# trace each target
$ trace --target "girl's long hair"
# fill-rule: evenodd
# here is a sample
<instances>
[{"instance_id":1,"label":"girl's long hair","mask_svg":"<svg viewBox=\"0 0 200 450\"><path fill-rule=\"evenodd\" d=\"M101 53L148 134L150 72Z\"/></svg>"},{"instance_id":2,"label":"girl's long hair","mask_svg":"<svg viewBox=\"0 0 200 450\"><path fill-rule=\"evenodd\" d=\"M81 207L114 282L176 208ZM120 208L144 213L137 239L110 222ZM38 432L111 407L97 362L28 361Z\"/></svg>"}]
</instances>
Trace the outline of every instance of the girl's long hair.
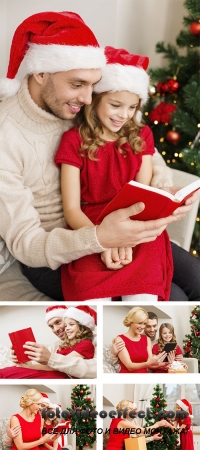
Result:
<instances>
[{"instance_id":1,"label":"girl's long hair","mask_svg":"<svg viewBox=\"0 0 200 450\"><path fill-rule=\"evenodd\" d=\"M81 155L89 158L94 161L98 161L97 155L97 151L100 146L104 146L106 142L101 136L103 129L100 121L98 118L96 111L99 105L102 98L107 92L102 93L98 94L93 93L93 97L91 105L85 105L77 115L76 120L79 130L79 132L83 142L79 151ZM128 121L116 134L116 144L118 151L126 156L126 155L129 150L125 144L129 143L131 147L133 152L137 154L143 150L145 144L143 140L139 135L139 132L144 125L144 123L141 123L136 120L136 113L139 109L140 105L140 101L136 109L133 118Z\"/></svg>"},{"instance_id":2,"label":"girl's long hair","mask_svg":"<svg viewBox=\"0 0 200 450\"><path fill-rule=\"evenodd\" d=\"M65 347L69 347L71 348L75 345L83 340L88 340L93 341L93 332L87 327L83 325L79 324L79 322L75 321L76 322L77 322L79 329L76 334L75 338L69 340L69 339L66 335L65 338L62 342L59 347L61 349Z\"/></svg>"},{"instance_id":3,"label":"girl's long hair","mask_svg":"<svg viewBox=\"0 0 200 450\"><path fill-rule=\"evenodd\" d=\"M47 414L48 414L49 411L54 411L54 409L49 407L49 409L48 407L44 418L44 423L43 428L45 428L45 423L47 419L49 419ZM51 420L52 427L55 427L59 422L58 418L55 417L53 420Z\"/></svg>"},{"instance_id":4,"label":"girl's long hair","mask_svg":"<svg viewBox=\"0 0 200 450\"><path fill-rule=\"evenodd\" d=\"M176 336L174 331L174 327L169 323L165 323L161 324L161 325L159 329L159 335L158 344L160 348L161 353L162 352L165 345L165 344L162 338L162 332L163 328L168 328L170 331L172 335L172 338L170 342L176 342ZM174 350L176 351L176 346Z\"/></svg>"}]
</instances>

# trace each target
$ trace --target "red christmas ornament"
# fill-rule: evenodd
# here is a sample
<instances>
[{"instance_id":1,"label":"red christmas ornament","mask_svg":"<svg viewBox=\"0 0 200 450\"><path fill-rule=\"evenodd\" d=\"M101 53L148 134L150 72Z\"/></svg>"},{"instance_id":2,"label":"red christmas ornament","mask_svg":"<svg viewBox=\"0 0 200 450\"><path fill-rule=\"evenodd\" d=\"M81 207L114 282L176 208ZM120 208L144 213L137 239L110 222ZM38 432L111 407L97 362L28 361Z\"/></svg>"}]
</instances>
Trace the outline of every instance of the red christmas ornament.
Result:
<instances>
[{"instance_id":1,"label":"red christmas ornament","mask_svg":"<svg viewBox=\"0 0 200 450\"><path fill-rule=\"evenodd\" d=\"M91 401L91 398L86 398L86 401L89 402Z\"/></svg>"},{"instance_id":2,"label":"red christmas ornament","mask_svg":"<svg viewBox=\"0 0 200 450\"><path fill-rule=\"evenodd\" d=\"M193 329L196 327L193 325L190 327Z\"/></svg>"},{"instance_id":3,"label":"red christmas ornament","mask_svg":"<svg viewBox=\"0 0 200 450\"><path fill-rule=\"evenodd\" d=\"M76 434L79 436L80 434L80 432L78 430Z\"/></svg>"},{"instance_id":4,"label":"red christmas ornament","mask_svg":"<svg viewBox=\"0 0 200 450\"><path fill-rule=\"evenodd\" d=\"M76 397L76 393L74 393L73 396Z\"/></svg>"},{"instance_id":5,"label":"red christmas ornament","mask_svg":"<svg viewBox=\"0 0 200 450\"><path fill-rule=\"evenodd\" d=\"M156 404L156 408L159 408L160 405L158 404Z\"/></svg>"},{"instance_id":6,"label":"red christmas ornament","mask_svg":"<svg viewBox=\"0 0 200 450\"><path fill-rule=\"evenodd\" d=\"M84 421L87 423L90 421L87 419Z\"/></svg>"},{"instance_id":7,"label":"red christmas ornament","mask_svg":"<svg viewBox=\"0 0 200 450\"><path fill-rule=\"evenodd\" d=\"M155 399L158 401L162 400L158 397Z\"/></svg>"},{"instance_id":8,"label":"red christmas ornament","mask_svg":"<svg viewBox=\"0 0 200 450\"><path fill-rule=\"evenodd\" d=\"M177 144L179 142L180 138L180 133L179 133L176 131L170 130L167 132L165 137L168 142L172 144Z\"/></svg>"},{"instance_id":9,"label":"red christmas ornament","mask_svg":"<svg viewBox=\"0 0 200 450\"><path fill-rule=\"evenodd\" d=\"M174 79L170 79L170 81L169 79L167 83L168 85L168 91L171 93L177 92L180 86L180 84L175 80Z\"/></svg>"},{"instance_id":10,"label":"red christmas ornament","mask_svg":"<svg viewBox=\"0 0 200 450\"><path fill-rule=\"evenodd\" d=\"M82 390L80 390L80 394L83 394L85 392Z\"/></svg>"},{"instance_id":11,"label":"red christmas ornament","mask_svg":"<svg viewBox=\"0 0 200 450\"><path fill-rule=\"evenodd\" d=\"M164 406L168 405L166 404L168 403L164 403Z\"/></svg>"},{"instance_id":12,"label":"red christmas ornament","mask_svg":"<svg viewBox=\"0 0 200 450\"><path fill-rule=\"evenodd\" d=\"M90 445L87 443L85 443L85 446L88 447Z\"/></svg>"},{"instance_id":13,"label":"red christmas ornament","mask_svg":"<svg viewBox=\"0 0 200 450\"><path fill-rule=\"evenodd\" d=\"M190 32L192 35L196 35L196 36L200 35L200 22L193 22L190 26Z\"/></svg>"},{"instance_id":14,"label":"red christmas ornament","mask_svg":"<svg viewBox=\"0 0 200 450\"><path fill-rule=\"evenodd\" d=\"M157 417L158 413L158 412L156 412L155 414Z\"/></svg>"}]
</instances>

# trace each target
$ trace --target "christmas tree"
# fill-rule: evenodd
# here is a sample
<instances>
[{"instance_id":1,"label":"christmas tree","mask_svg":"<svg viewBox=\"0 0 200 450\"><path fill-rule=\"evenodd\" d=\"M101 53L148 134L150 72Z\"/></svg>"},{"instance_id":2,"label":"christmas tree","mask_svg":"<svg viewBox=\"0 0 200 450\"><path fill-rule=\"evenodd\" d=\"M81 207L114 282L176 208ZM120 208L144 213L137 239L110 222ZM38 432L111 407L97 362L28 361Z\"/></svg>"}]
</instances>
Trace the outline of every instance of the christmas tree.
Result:
<instances>
[{"instance_id":1,"label":"christmas tree","mask_svg":"<svg viewBox=\"0 0 200 450\"><path fill-rule=\"evenodd\" d=\"M88 385L77 385L72 389L71 400L71 410L78 412L71 415L71 422L72 430L76 430L76 444L79 450L81 450L85 447L92 448L93 444L96 440L96 424L95 413L93 418L88 415L91 411L95 410L94 404L90 396L91 392Z\"/></svg>"},{"instance_id":2,"label":"christmas tree","mask_svg":"<svg viewBox=\"0 0 200 450\"><path fill-rule=\"evenodd\" d=\"M144 111L144 117L145 121L150 127L154 135L155 145L158 150L162 155L168 166L200 176L200 121L199 117L200 107L200 82L199 78L200 66L200 53L199 49L200 43L200 19L199 0L185 0L184 5L188 11L188 15L183 20L184 30L181 30L176 39L176 45L166 44L163 42L157 42L156 49L156 53L162 53L167 62L166 67L150 69L149 73L151 78L150 97ZM199 211L192 244L193 254L200 257L200 211Z\"/></svg>"},{"instance_id":3,"label":"christmas tree","mask_svg":"<svg viewBox=\"0 0 200 450\"><path fill-rule=\"evenodd\" d=\"M183 339L184 344L183 346L184 352L183 356L186 357L191 357L196 358L198 359L198 363L199 371L200 373L200 320L200 306L195 306L192 311L190 318L191 330L191 334L186 335L184 341Z\"/></svg>"},{"instance_id":4,"label":"christmas tree","mask_svg":"<svg viewBox=\"0 0 200 450\"><path fill-rule=\"evenodd\" d=\"M178 438L178 435L171 430L170 428L166 427L156 428L155 433L159 432L162 436L162 440L149 442L147 445L149 450L157 450L162 448L162 450L171 450L180 449ZM162 419L159 416L159 412L164 411L167 417L168 410L166 409L167 405L166 400L162 391L159 384L157 384L154 389L153 393L153 397L150 402L150 411L152 416L155 416L150 419L147 416L145 419L147 428ZM170 419L166 418L164 419L170 422Z\"/></svg>"}]
</instances>

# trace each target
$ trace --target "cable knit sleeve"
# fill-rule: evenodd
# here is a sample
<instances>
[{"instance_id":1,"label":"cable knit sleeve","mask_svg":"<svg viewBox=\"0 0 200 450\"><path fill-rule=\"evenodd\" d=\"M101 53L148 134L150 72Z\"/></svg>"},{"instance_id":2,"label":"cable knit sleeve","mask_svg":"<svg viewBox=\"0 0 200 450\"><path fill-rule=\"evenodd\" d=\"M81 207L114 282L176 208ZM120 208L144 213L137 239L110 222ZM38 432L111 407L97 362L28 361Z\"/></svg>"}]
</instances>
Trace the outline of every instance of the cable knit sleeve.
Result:
<instances>
[{"instance_id":1,"label":"cable knit sleeve","mask_svg":"<svg viewBox=\"0 0 200 450\"><path fill-rule=\"evenodd\" d=\"M66 373L68 376L78 378L96 378L97 374L96 373L96 358L90 359L85 359L78 357L68 355L66 356L54 353L52 353L48 362L48 365L55 370Z\"/></svg>"},{"instance_id":2,"label":"cable knit sleeve","mask_svg":"<svg viewBox=\"0 0 200 450\"><path fill-rule=\"evenodd\" d=\"M39 151L36 147L34 154L31 143L27 142L18 129L10 123L3 127L0 136L0 209L1 213L0 230L0 236L4 239L9 250L14 257L28 266L37 267L50 267L55 270L60 265L93 253L98 253L104 250L98 243L95 227L85 227L74 231L65 229L60 196L59 175L54 173L58 170L49 155L49 160L45 159L48 147L45 142L44 155L41 141ZM49 153L52 141L49 137Z\"/></svg>"}]
</instances>

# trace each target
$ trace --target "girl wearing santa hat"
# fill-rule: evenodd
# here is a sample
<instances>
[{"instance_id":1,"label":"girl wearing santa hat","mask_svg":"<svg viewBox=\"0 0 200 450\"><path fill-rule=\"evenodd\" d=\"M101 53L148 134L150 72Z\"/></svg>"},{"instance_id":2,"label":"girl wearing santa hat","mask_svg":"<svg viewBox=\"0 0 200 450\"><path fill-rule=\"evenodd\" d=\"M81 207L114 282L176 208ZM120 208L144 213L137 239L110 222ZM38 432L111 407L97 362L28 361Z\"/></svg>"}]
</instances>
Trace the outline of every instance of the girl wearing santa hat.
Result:
<instances>
[{"instance_id":1,"label":"girl wearing santa hat","mask_svg":"<svg viewBox=\"0 0 200 450\"><path fill-rule=\"evenodd\" d=\"M94 337L93 335L93 331L97 322L96 316L97 317L96 313L93 309L88 306L69 307L64 314L65 328L66 337L56 352L65 355L71 354L73 356L78 356L83 358L90 359L94 357L94 345L92 342Z\"/></svg>"},{"instance_id":2,"label":"girl wearing santa hat","mask_svg":"<svg viewBox=\"0 0 200 450\"><path fill-rule=\"evenodd\" d=\"M105 52L107 63L106 67L102 69L102 79L95 85L92 104L85 106L78 116L78 122L76 127L64 133L55 160L57 166L61 168L61 183L64 215L68 226L75 230L81 227L99 225L98 217L106 205L110 202L126 183L132 180L149 185L152 178L152 156L155 152L152 131L141 122L140 108L147 101L149 80L146 70L148 65L148 58L138 55L133 55L123 49L115 49L111 47L106 47ZM62 289L65 300L83 300L102 299L111 300L111 297L122 295L122 300L169 300L173 268L171 249L168 234L164 229L162 234L155 240L130 248L114 248L106 249L101 255L95 254L84 257L61 267L61 277Z\"/></svg>"},{"instance_id":3,"label":"girl wearing santa hat","mask_svg":"<svg viewBox=\"0 0 200 450\"><path fill-rule=\"evenodd\" d=\"M173 426L171 424L171 429L175 429L177 427L180 434L180 438L181 450L194 450L194 445L192 427L192 421L193 417L192 412L192 406L190 402L186 399L178 399L176 402L176 411L184 411L187 413L187 417L183 418L184 419L178 418L176 419Z\"/></svg>"},{"instance_id":4,"label":"girl wearing santa hat","mask_svg":"<svg viewBox=\"0 0 200 450\"><path fill-rule=\"evenodd\" d=\"M95 348L93 342L94 338L93 331L97 323L97 312L88 306L82 306L68 308L66 307L49 307L46 311L46 321L49 322L52 317L60 317L64 319L65 323L65 332L66 336L56 351L57 354L75 356L87 359L92 359L94 356L94 352ZM53 369L47 365L45 365L38 363L32 363L29 369L25 364L19 364L15 368L11 367L0 369L0 378L43 378L78 378L76 377L70 377L65 373Z\"/></svg>"}]
</instances>

